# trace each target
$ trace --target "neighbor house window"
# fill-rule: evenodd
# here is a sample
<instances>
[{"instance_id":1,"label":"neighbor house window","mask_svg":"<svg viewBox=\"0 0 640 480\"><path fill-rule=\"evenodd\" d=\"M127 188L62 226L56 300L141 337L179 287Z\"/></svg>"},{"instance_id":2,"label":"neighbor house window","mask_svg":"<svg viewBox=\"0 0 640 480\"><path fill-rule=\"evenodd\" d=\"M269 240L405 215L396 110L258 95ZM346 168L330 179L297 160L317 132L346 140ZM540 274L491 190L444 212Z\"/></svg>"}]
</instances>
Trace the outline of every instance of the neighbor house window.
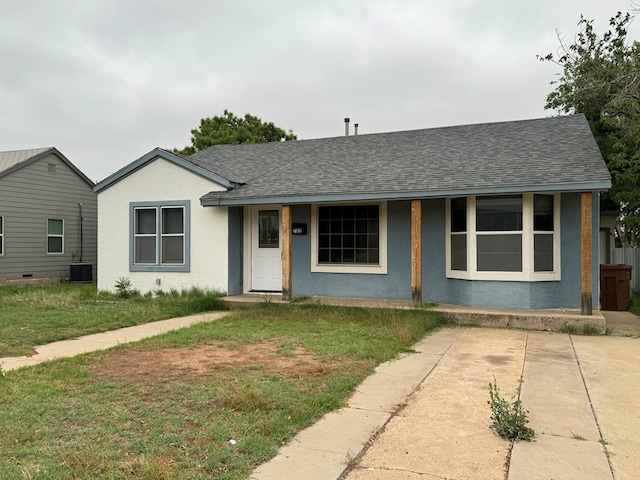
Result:
<instances>
[{"instance_id":1,"label":"neighbor house window","mask_svg":"<svg viewBox=\"0 0 640 480\"><path fill-rule=\"evenodd\" d=\"M0 216L0 255L4 255L4 217Z\"/></svg>"},{"instance_id":2,"label":"neighbor house window","mask_svg":"<svg viewBox=\"0 0 640 480\"><path fill-rule=\"evenodd\" d=\"M312 271L321 272L366 273L386 273L386 202L371 204L324 205L316 205L312 211Z\"/></svg>"},{"instance_id":3,"label":"neighbor house window","mask_svg":"<svg viewBox=\"0 0 640 480\"><path fill-rule=\"evenodd\" d=\"M190 202L186 201L162 203L152 202L131 203L130 217L132 237L130 243L130 271L189 271Z\"/></svg>"},{"instance_id":4,"label":"neighbor house window","mask_svg":"<svg viewBox=\"0 0 640 480\"><path fill-rule=\"evenodd\" d=\"M46 247L47 254L60 254L64 253L64 223L62 219L47 219L47 243Z\"/></svg>"},{"instance_id":5,"label":"neighbor house window","mask_svg":"<svg viewBox=\"0 0 640 480\"><path fill-rule=\"evenodd\" d=\"M480 197L463 197L447 200L447 275L452 278L502 280L560 280L559 250L560 246L559 194L524 194L519 195Z\"/></svg>"}]
</instances>

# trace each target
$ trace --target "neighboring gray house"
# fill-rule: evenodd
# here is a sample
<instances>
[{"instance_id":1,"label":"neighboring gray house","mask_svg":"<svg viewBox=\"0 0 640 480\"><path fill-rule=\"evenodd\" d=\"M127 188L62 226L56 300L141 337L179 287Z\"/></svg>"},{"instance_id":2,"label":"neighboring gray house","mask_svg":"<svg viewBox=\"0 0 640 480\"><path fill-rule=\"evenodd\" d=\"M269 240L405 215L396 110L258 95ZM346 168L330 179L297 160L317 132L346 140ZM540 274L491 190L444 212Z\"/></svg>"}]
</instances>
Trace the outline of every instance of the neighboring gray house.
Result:
<instances>
[{"instance_id":1,"label":"neighboring gray house","mask_svg":"<svg viewBox=\"0 0 640 480\"><path fill-rule=\"evenodd\" d=\"M227 291L230 295L257 292L282 292L283 298L299 295L396 299L484 307L538 309L561 307L582 309L585 314L598 305L599 192L610 188L610 175L583 114L541 119L250 145L217 145L187 157L156 148L96 185L99 201L100 288L111 289L117 277L130 276L134 287L146 292L159 288L209 287Z\"/></svg>"},{"instance_id":2,"label":"neighboring gray house","mask_svg":"<svg viewBox=\"0 0 640 480\"><path fill-rule=\"evenodd\" d=\"M26 150L0 152L0 283L27 279L56 281L67 279L71 276L72 280L89 281L97 264L97 198L93 190L94 184L57 149L52 147Z\"/></svg>"}]
</instances>

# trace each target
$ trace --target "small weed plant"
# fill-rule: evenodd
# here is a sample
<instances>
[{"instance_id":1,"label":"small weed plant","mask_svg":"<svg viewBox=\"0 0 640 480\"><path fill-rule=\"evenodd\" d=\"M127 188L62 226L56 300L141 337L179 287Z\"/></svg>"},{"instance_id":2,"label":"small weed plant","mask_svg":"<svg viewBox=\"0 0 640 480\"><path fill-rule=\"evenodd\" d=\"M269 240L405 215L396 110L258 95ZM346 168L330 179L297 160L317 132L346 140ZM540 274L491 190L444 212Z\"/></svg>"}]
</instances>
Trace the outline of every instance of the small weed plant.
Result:
<instances>
[{"instance_id":1,"label":"small weed plant","mask_svg":"<svg viewBox=\"0 0 640 480\"><path fill-rule=\"evenodd\" d=\"M141 294L138 290L132 288L131 280L127 277L119 277L116 281L114 286L117 294L120 298L128 298Z\"/></svg>"},{"instance_id":2,"label":"small weed plant","mask_svg":"<svg viewBox=\"0 0 640 480\"><path fill-rule=\"evenodd\" d=\"M528 412L523 409L520 399L511 402L501 397L495 376L493 383L489 383L489 389L490 399L488 402L491 409L491 428L501 437L507 440L514 441L523 440L530 441L535 435L534 430L527 426L528 422Z\"/></svg>"}]
</instances>

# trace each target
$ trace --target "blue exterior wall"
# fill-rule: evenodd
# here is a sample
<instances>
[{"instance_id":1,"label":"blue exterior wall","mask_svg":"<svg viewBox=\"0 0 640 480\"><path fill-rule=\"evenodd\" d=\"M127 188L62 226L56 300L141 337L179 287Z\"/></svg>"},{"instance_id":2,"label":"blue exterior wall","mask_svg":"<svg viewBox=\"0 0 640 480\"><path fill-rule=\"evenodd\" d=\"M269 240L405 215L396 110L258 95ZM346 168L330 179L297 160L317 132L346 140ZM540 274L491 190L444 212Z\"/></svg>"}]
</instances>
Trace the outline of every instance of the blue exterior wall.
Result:
<instances>
[{"instance_id":1,"label":"blue exterior wall","mask_svg":"<svg viewBox=\"0 0 640 480\"><path fill-rule=\"evenodd\" d=\"M411 266L410 201L388 202L387 208L388 254L386 275L311 272L311 205L297 205L293 207L292 222L308 224L308 235L293 235L292 240L292 295L325 296L411 300Z\"/></svg>"},{"instance_id":2,"label":"blue exterior wall","mask_svg":"<svg viewBox=\"0 0 640 480\"><path fill-rule=\"evenodd\" d=\"M243 293L243 207L228 207L228 227L229 231L228 242L228 295L237 295Z\"/></svg>"},{"instance_id":3,"label":"blue exterior wall","mask_svg":"<svg viewBox=\"0 0 640 480\"><path fill-rule=\"evenodd\" d=\"M580 193L566 193L561 195L561 280L544 282L520 282L446 279L446 263L445 199L423 200L423 301L428 302L445 303L478 307L515 309L572 308L580 309L581 297L580 264L580 245L581 197ZM598 259L599 222L598 215L598 194L593 196L593 258ZM596 259L593 268L593 307L597 309L599 302L599 266Z\"/></svg>"},{"instance_id":4,"label":"blue exterior wall","mask_svg":"<svg viewBox=\"0 0 640 480\"><path fill-rule=\"evenodd\" d=\"M490 308L520 309L569 308L579 309L581 300L580 263L580 241L581 193L563 193L561 197L561 280L540 282L463 280L446 278L445 199L431 199L422 201L423 301ZM411 300L411 221L410 200L387 203L388 273L384 275L311 272L311 205L296 205L292 207L292 222L308 224L307 235L292 235L292 294L297 295ZM239 294L243 291L242 244L242 208L229 208L229 294ZM593 194L593 308L599 308L599 286L598 243L599 239L598 194Z\"/></svg>"}]
</instances>

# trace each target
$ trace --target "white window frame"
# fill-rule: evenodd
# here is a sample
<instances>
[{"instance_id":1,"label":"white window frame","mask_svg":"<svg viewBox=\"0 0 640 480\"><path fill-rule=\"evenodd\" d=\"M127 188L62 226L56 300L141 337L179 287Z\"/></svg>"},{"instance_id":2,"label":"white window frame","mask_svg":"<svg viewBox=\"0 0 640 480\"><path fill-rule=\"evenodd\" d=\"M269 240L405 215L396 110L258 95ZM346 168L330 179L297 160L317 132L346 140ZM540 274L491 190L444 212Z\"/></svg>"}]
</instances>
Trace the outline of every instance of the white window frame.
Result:
<instances>
[{"instance_id":1,"label":"white window frame","mask_svg":"<svg viewBox=\"0 0 640 480\"><path fill-rule=\"evenodd\" d=\"M45 244L45 250L47 255L63 255L65 248L64 234L65 230L65 224L64 219L56 218L47 218L45 227L46 231ZM49 220L59 221L63 222L62 223L62 234L49 234ZM61 252L49 252L49 238L61 238Z\"/></svg>"},{"instance_id":2,"label":"white window frame","mask_svg":"<svg viewBox=\"0 0 640 480\"><path fill-rule=\"evenodd\" d=\"M191 236L190 221L190 200L184 201L148 202L134 202L130 203L130 236L129 259L129 270L133 272L136 271L145 271L190 272L190 240ZM177 263L162 263L162 238L181 236L183 237L183 262L179 264ZM162 211L169 208L182 208L183 212L183 234L162 234ZM135 263L135 242L136 238L141 236L150 237L155 238L155 263ZM136 218L136 211L146 209L155 211L156 231L154 234L136 234L135 224Z\"/></svg>"},{"instance_id":3,"label":"white window frame","mask_svg":"<svg viewBox=\"0 0 640 480\"><path fill-rule=\"evenodd\" d=\"M533 230L534 202L534 194L530 193L522 194L523 204L522 252L523 258L523 268L521 272L509 272L477 271L477 236L485 234L496 234L501 232L476 232L476 196L467 196L467 241L466 245L467 257L467 270L451 270L451 198L446 199L446 274L447 278L474 280L519 281L557 281L561 279L561 261L560 214L561 210L560 201L562 196L558 193L548 193L540 192L541 195L552 195L554 199L554 232L538 232ZM546 272L534 272L534 237L535 233L553 234L553 270ZM504 232L516 234L520 232Z\"/></svg>"},{"instance_id":4,"label":"white window frame","mask_svg":"<svg viewBox=\"0 0 640 480\"><path fill-rule=\"evenodd\" d=\"M4 256L5 242L4 230L5 228L5 220L4 216L0 216L0 256Z\"/></svg>"},{"instance_id":5,"label":"white window frame","mask_svg":"<svg viewBox=\"0 0 640 480\"><path fill-rule=\"evenodd\" d=\"M387 201L380 202L362 202L345 204L341 203L313 204L311 208L311 272L332 273L378 274L387 274ZM367 264L334 264L318 263L318 207L333 206L343 206L346 205L352 206L365 205L379 205L379 262L377 265Z\"/></svg>"}]
</instances>

